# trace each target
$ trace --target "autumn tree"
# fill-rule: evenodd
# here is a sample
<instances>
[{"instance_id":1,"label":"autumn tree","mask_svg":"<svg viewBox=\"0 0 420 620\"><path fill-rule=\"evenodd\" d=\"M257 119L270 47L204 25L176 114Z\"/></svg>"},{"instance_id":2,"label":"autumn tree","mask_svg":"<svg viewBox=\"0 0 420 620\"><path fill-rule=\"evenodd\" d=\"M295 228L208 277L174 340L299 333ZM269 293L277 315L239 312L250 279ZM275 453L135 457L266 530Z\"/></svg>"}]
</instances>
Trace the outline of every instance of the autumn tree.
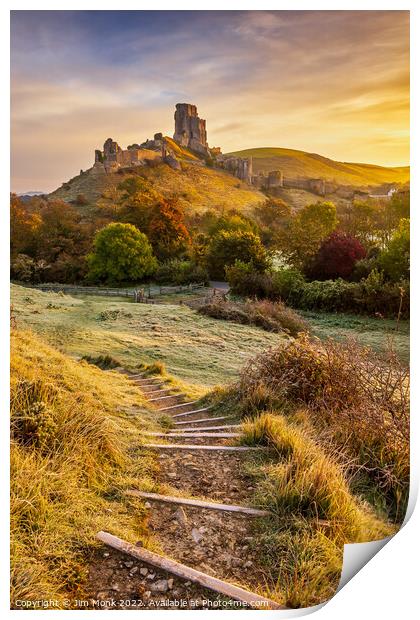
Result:
<instances>
[{"instance_id":1,"label":"autumn tree","mask_svg":"<svg viewBox=\"0 0 420 620\"><path fill-rule=\"evenodd\" d=\"M259 236L252 232L239 230L235 231L225 231L223 230L211 239L207 255L207 262L210 275L215 278L225 278L225 268L232 265L238 260L251 264L256 271L263 272L268 268L269 264L268 256Z\"/></svg>"},{"instance_id":2,"label":"autumn tree","mask_svg":"<svg viewBox=\"0 0 420 620\"><path fill-rule=\"evenodd\" d=\"M342 232L335 231L323 241L311 265L307 267L306 274L313 279L322 280L341 278L345 279L350 276L357 261L366 257L366 250L356 238Z\"/></svg>"},{"instance_id":3,"label":"autumn tree","mask_svg":"<svg viewBox=\"0 0 420 620\"><path fill-rule=\"evenodd\" d=\"M97 233L94 240L94 250L87 258L89 270L88 279L93 282L106 282L111 284L125 282L135 282L153 274L157 268L157 261L153 253L152 248L145 234L141 233L136 227L130 224L111 223Z\"/></svg>"},{"instance_id":4,"label":"autumn tree","mask_svg":"<svg viewBox=\"0 0 420 620\"><path fill-rule=\"evenodd\" d=\"M173 199L163 199L154 206L147 230L147 235L152 245L154 251L159 260L163 261L179 257L185 255L191 243L190 235L186 227L185 222L184 213L177 200Z\"/></svg>"},{"instance_id":5,"label":"autumn tree","mask_svg":"<svg viewBox=\"0 0 420 620\"><path fill-rule=\"evenodd\" d=\"M10 202L10 228L11 256L12 258L20 254L24 254L33 257L36 255L38 237L37 233L41 222L41 218L38 212L32 208L31 202L25 204L16 194L12 194Z\"/></svg>"}]
</instances>

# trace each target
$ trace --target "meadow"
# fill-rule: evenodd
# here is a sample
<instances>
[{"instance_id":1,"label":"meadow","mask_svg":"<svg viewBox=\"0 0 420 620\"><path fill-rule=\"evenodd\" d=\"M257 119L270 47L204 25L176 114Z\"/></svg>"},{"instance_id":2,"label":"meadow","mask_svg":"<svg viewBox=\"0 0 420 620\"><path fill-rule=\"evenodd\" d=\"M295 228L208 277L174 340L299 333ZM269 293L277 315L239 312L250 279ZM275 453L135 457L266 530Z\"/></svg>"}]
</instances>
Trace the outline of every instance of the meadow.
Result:
<instances>
[{"instance_id":1,"label":"meadow","mask_svg":"<svg viewBox=\"0 0 420 620\"><path fill-rule=\"evenodd\" d=\"M304 317L311 329L313 334L321 339L332 338L343 341L348 338L356 338L362 345L367 346L378 352L384 352L390 343L400 359L405 363L409 363L410 323L407 319L398 322L395 320L337 313L325 313L299 310L299 314Z\"/></svg>"},{"instance_id":2,"label":"meadow","mask_svg":"<svg viewBox=\"0 0 420 620\"><path fill-rule=\"evenodd\" d=\"M133 303L124 298L111 300L103 297L86 296L74 297L57 293L46 293L12 284L12 303L18 326L31 328L48 342L66 353L77 357L109 354L127 368L136 368L140 364L164 360L168 372L189 385L195 390L202 390L234 379L246 361L260 351L286 341L285 335L266 332L257 327L221 321L201 315L187 306L178 303L149 305Z\"/></svg>"}]
</instances>

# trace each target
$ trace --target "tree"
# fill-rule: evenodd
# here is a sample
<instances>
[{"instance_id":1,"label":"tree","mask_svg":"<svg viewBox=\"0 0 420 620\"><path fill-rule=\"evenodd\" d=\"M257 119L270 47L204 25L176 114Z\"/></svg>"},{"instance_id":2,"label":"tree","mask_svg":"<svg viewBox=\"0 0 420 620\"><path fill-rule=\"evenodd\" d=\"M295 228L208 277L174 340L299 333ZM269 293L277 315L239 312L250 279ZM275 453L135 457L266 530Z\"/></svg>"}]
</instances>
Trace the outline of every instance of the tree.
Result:
<instances>
[{"instance_id":1,"label":"tree","mask_svg":"<svg viewBox=\"0 0 420 620\"><path fill-rule=\"evenodd\" d=\"M38 230L41 223L41 218L37 210L33 210L31 202L25 203L18 197L12 193L10 204L10 228L11 254L12 258L20 254L25 254L34 257L36 253L37 247Z\"/></svg>"},{"instance_id":2,"label":"tree","mask_svg":"<svg viewBox=\"0 0 420 620\"><path fill-rule=\"evenodd\" d=\"M151 246L146 236L131 224L113 223L108 225L97 233L94 240L94 251L87 257L89 270L88 279L93 282L102 281L109 283L132 282L140 280L153 274L157 268L157 261L153 254Z\"/></svg>"},{"instance_id":3,"label":"tree","mask_svg":"<svg viewBox=\"0 0 420 620\"><path fill-rule=\"evenodd\" d=\"M291 217L291 207L285 202L279 198L270 197L269 199L255 207L253 211L254 217L260 227L262 240L265 245L271 247L276 245L278 241L278 236L286 227Z\"/></svg>"},{"instance_id":4,"label":"tree","mask_svg":"<svg viewBox=\"0 0 420 620\"><path fill-rule=\"evenodd\" d=\"M147 231L148 237L159 260L166 260L184 256L191 243L191 239L185 224L184 214L179 205L177 199L163 199L153 208L152 215Z\"/></svg>"},{"instance_id":5,"label":"tree","mask_svg":"<svg viewBox=\"0 0 420 620\"><path fill-rule=\"evenodd\" d=\"M215 278L225 278L225 267L229 266L234 264L236 260L240 260L245 263L251 263L254 269L259 272L264 272L269 266L268 256L259 236L252 232L239 230L235 231L225 231L223 230L212 238L209 245L207 256L207 262L210 275Z\"/></svg>"},{"instance_id":6,"label":"tree","mask_svg":"<svg viewBox=\"0 0 420 620\"><path fill-rule=\"evenodd\" d=\"M307 270L307 275L313 279L322 280L342 278L347 279L351 274L357 261L366 257L366 250L356 238L342 232L334 231L328 238L324 240L314 259L313 263Z\"/></svg>"},{"instance_id":7,"label":"tree","mask_svg":"<svg viewBox=\"0 0 420 620\"><path fill-rule=\"evenodd\" d=\"M378 265L384 272L388 278L395 282L400 280L409 278L410 256L410 221L407 219L402 219L397 230L392 237L386 249L381 252L378 258Z\"/></svg>"},{"instance_id":8,"label":"tree","mask_svg":"<svg viewBox=\"0 0 420 620\"><path fill-rule=\"evenodd\" d=\"M279 235L279 248L286 259L291 265L302 270L309 264L318 251L324 239L336 228L337 222L336 208L334 204L330 202L319 202L315 204L306 205L290 222L286 230Z\"/></svg>"},{"instance_id":9,"label":"tree","mask_svg":"<svg viewBox=\"0 0 420 620\"><path fill-rule=\"evenodd\" d=\"M86 256L91 247L94 231L94 227L92 223L83 222L81 215L77 209L62 201L54 200L45 204L40 210L42 221L38 231L38 247L37 258L46 261L49 265L47 276L51 280L62 282L74 282L82 279L86 274Z\"/></svg>"}]
</instances>

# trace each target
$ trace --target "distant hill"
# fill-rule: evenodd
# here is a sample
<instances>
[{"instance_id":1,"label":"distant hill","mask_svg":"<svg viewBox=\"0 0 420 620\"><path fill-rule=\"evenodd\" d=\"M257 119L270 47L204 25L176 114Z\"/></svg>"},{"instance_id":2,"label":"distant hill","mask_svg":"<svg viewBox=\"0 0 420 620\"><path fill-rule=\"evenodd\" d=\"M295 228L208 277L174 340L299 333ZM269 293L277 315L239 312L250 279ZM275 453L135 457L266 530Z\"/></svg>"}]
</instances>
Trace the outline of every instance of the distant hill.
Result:
<instances>
[{"instance_id":1,"label":"distant hill","mask_svg":"<svg viewBox=\"0 0 420 620\"><path fill-rule=\"evenodd\" d=\"M345 185L363 186L376 185L384 183L407 183L410 178L410 170L409 166L401 167L385 167L369 164L338 162L320 155L292 149L278 148L253 148L229 153L229 155L240 157L253 157L253 173L266 172L279 169L288 177L324 178Z\"/></svg>"}]
</instances>

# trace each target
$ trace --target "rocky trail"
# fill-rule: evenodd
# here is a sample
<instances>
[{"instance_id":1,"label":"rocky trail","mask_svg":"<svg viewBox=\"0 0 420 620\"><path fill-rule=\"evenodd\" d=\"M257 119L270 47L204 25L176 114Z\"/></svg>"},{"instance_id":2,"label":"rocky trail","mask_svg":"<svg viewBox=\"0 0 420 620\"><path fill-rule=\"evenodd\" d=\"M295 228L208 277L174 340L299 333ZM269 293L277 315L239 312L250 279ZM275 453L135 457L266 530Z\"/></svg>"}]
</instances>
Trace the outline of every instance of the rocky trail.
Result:
<instances>
[{"instance_id":1,"label":"rocky trail","mask_svg":"<svg viewBox=\"0 0 420 620\"><path fill-rule=\"evenodd\" d=\"M147 508L149 530L160 546L161 552L157 554L126 542L106 532L98 532L98 539L106 544L96 555L90 567L89 595L96 603L94 608L192 609L201 608L219 609L232 608L280 609L281 605L265 597L263 593L277 584L270 583L254 544L254 530L257 520L272 518L269 513L252 505L251 499L254 491L253 478L247 474L247 464L266 458L265 449L239 445L240 431L239 419L212 413L211 406L202 407L156 378L128 374L147 397L158 417L164 414L171 418L172 426L146 435L143 448L156 454L159 462L158 493L147 493L134 488L126 493Z\"/></svg>"}]
</instances>

